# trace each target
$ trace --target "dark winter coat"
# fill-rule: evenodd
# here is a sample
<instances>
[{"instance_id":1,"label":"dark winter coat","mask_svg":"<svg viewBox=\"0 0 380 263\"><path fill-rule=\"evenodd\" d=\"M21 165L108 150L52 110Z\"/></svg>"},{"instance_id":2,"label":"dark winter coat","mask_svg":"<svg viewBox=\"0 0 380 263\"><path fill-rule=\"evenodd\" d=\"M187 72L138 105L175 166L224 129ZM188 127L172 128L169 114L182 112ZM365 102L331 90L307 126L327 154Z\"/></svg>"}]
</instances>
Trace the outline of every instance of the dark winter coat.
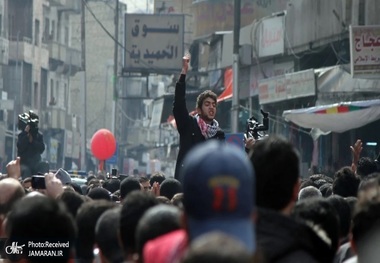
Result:
<instances>
[{"instance_id":1,"label":"dark winter coat","mask_svg":"<svg viewBox=\"0 0 380 263\"><path fill-rule=\"evenodd\" d=\"M17 156L20 157L20 161L21 165L26 165L33 172L33 168L37 166L39 164L41 160L41 155L44 151L45 150L45 146L42 133L41 132L37 132L34 136L32 142L29 142L29 139L27 134L24 130L18 135L17 148Z\"/></svg>"},{"instance_id":2,"label":"dark winter coat","mask_svg":"<svg viewBox=\"0 0 380 263\"><path fill-rule=\"evenodd\" d=\"M179 150L176 166L175 173L175 178L180 180L179 175L179 171L182 166L185 155L197 144L206 140L202 134L195 117L190 115L186 104L186 96L185 98L186 90L185 75L181 75L180 79L176 84L174 100L173 105L173 113L176 123L177 129L180 135ZM213 138L224 140L225 136L224 132L220 129L219 129L216 134Z\"/></svg>"},{"instance_id":3,"label":"dark winter coat","mask_svg":"<svg viewBox=\"0 0 380 263\"><path fill-rule=\"evenodd\" d=\"M319 262L327 263L332 262L335 252L331 250L329 246L319 238L315 232L310 227L291 218L274 211L260 208L258 211L258 216L256 224L257 234L257 243L258 251L261 252L268 263L310 263Z\"/></svg>"}]
</instances>

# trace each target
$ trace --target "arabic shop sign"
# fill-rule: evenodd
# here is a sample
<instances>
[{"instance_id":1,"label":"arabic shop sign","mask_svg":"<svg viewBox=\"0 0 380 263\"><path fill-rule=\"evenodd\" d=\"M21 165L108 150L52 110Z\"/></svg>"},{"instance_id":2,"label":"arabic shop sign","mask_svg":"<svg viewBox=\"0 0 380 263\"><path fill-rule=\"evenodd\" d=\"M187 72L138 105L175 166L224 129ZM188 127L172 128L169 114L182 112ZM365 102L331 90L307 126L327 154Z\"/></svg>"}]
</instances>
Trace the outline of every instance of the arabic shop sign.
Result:
<instances>
[{"instance_id":1,"label":"arabic shop sign","mask_svg":"<svg viewBox=\"0 0 380 263\"><path fill-rule=\"evenodd\" d=\"M262 57L276 55L284 53L284 26L285 16L280 16L264 20L261 24L260 30L259 53L259 57Z\"/></svg>"},{"instance_id":2,"label":"arabic shop sign","mask_svg":"<svg viewBox=\"0 0 380 263\"><path fill-rule=\"evenodd\" d=\"M380 26L350 26L350 41L351 63L351 71L352 77L361 78L379 78L380 68Z\"/></svg>"},{"instance_id":3,"label":"arabic shop sign","mask_svg":"<svg viewBox=\"0 0 380 263\"><path fill-rule=\"evenodd\" d=\"M181 67L182 59L184 52L183 42L184 34L184 15L160 15L138 14L125 14L125 32L126 37L125 68L128 71L146 71L154 73L160 70L177 70Z\"/></svg>"},{"instance_id":4,"label":"arabic shop sign","mask_svg":"<svg viewBox=\"0 0 380 263\"><path fill-rule=\"evenodd\" d=\"M297 72L260 80L258 88L259 94L259 101L261 105L264 104L288 100L288 99L292 99L311 96L315 95L316 86L314 70L312 69Z\"/></svg>"}]
</instances>

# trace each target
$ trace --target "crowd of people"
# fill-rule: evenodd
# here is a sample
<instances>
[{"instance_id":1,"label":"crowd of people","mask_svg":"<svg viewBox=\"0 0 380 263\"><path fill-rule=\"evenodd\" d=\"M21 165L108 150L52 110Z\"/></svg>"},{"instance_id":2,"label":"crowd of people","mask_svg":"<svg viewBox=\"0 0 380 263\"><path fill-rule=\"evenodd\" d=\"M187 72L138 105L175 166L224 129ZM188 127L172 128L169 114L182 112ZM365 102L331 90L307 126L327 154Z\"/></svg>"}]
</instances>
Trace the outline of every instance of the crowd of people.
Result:
<instances>
[{"instance_id":1,"label":"crowd of people","mask_svg":"<svg viewBox=\"0 0 380 263\"><path fill-rule=\"evenodd\" d=\"M18 157L7 165L7 174L0 176L0 212L1 262L37 262L120 263L124 262L145 263L201 263L205 262L248 263L281 262L365 263L378 262L377 241L380 236L380 182L378 164L370 158L361 156L362 143L359 139L351 148L352 163L340 169L331 177L314 170L308 177L300 173L300 161L298 151L287 139L277 135L270 135L259 141L249 137L245 142L245 150L224 142L224 133L216 121L217 97L212 91L206 91L200 94L196 104L197 114L190 117L186 102L186 75L190 58L184 56L182 72L176 87L173 109L180 137L180 149L175 174L170 175L159 172L146 176L136 174L112 176L103 173L89 174L85 184L77 185L63 168L40 176L23 177L22 158Z\"/></svg>"}]
</instances>

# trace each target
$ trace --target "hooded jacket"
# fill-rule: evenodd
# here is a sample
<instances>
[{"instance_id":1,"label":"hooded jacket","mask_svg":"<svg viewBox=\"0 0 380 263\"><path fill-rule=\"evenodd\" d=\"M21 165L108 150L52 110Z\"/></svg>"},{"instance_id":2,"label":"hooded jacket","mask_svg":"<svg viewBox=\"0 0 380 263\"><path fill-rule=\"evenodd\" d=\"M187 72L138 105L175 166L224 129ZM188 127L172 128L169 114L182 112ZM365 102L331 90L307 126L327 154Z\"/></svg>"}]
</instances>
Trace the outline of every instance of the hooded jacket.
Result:
<instances>
[{"instance_id":1,"label":"hooded jacket","mask_svg":"<svg viewBox=\"0 0 380 263\"><path fill-rule=\"evenodd\" d=\"M175 174L175 178L180 181L179 174L179 170L183 163L183 160L186 154L196 145L201 142L205 141L206 139L202 134L195 117L190 115L187 108L185 95L186 93L186 85L185 81L186 75L182 74L181 75L179 80L176 84L174 100L173 105L173 113L176 123L177 129L179 133L180 137L179 146L179 151L176 164ZM225 140L225 133L219 128L216 134L212 139L216 139Z\"/></svg>"},{"instance_id":2,"label":"hooded jacket","mask_svg":"<svg viewBox=\"0 0 380 263\"><path fill-rule=\"evenodd\" d=\"M258 250L261 252L268 263L302 263L319 262L327 263L332 262L335 252L321 239L317 235L310 227L289 217L287 217L275 211L260 208L258 212L258 219L256 225Z\"/></svg>"}]
</instances>

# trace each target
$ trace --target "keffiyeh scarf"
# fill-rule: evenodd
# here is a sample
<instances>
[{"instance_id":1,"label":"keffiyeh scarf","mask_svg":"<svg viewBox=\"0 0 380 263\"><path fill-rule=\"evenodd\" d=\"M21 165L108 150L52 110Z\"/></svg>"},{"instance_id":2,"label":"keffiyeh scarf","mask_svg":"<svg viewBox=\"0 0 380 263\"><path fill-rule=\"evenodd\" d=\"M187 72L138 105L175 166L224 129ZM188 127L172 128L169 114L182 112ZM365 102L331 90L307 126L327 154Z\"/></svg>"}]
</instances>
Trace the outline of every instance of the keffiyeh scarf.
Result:
<instances>
[{"instance_id":1,"label":"keffiyeh scarf","mask_svg":"<svg viewBox=\"0 0 380 263\"><path fill-rule=\"evenodd\" d=\"M208 124L201 118L200 117L198 113L195 117L197 121L199 127L203 136L207 139L211 138L216 135L217 132L219 128L219 123L214 119L212 122L212 124Z\"/></svg>"}]
</instances>

